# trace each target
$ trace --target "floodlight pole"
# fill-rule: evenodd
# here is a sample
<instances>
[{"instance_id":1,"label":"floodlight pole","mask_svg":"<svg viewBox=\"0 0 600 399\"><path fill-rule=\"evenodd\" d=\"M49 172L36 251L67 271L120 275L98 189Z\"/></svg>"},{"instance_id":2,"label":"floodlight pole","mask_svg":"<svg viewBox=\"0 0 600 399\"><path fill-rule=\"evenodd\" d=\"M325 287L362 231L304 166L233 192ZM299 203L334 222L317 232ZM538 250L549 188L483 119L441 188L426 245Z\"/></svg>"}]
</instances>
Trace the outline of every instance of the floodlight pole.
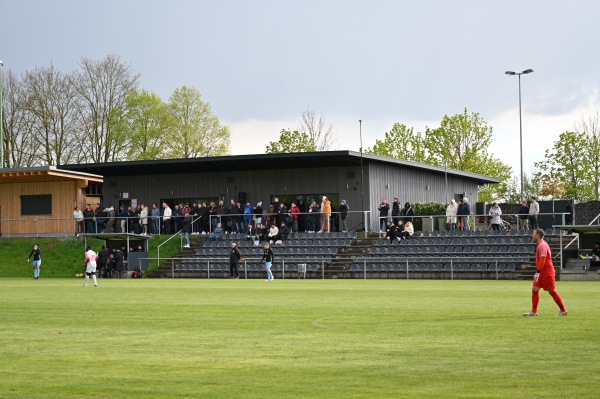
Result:
<instances>
[{"instance_id":1,"label":"floodlight pole","mask_svg":"<svg viewBox=\"0 0 600 399\"><path fill-rule=\"evenodd\" d=\"M523 145L522 122L522 118L521 85L521 75L530 73L534 72L531 68L518 73L511 71L506 71L505 74L511 76L518 75L519 105L519 116L520 138L520 181L521 185L520 189L520 193L521 203L524 199L524 182L523 159Z\"/></svg>"},{"instance_id":2,"label":"floodlight pole","mask_svg":"<svg viewBox=\"0 0 600 399\"><path fill-rule=\"evenodd\" d=\"M359 120L359 124L360 146L360 156L361 178L361 211L363 222L362 222L364 230L366 234L366 228L364 212L365 212L364 207L364 178L363 159L363 155L362 132L362 120Z\"/></svg>"}]
</instances>

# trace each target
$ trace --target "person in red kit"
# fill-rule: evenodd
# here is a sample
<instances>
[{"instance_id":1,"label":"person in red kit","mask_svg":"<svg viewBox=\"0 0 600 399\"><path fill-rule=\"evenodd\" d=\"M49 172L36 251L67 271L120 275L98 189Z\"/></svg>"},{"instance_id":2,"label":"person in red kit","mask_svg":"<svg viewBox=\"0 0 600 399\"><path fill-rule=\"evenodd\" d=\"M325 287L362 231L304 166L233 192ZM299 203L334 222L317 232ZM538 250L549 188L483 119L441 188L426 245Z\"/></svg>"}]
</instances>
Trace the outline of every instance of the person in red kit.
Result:
<instances>
[{"instance_id":1,"label":"person in red kit","mask_svg":"<svg viewBox=\"0 0 600 399\"><path fill-rule=\"evenodd\" d=\"M556 290L555 275L555 270L552 261L551 252L548 244L544 239L544 231L541 229L535 229L533 235L533 241L537 244L536 255L536 265L537 271L535 275L532 290L532 311L523 314L526 316L537 316L537 310L540 297L539 292L542 288L550 294L558 306L560 310L557 316L567 316L568 313L560 296Z\"/></svg>"}]
</instances>

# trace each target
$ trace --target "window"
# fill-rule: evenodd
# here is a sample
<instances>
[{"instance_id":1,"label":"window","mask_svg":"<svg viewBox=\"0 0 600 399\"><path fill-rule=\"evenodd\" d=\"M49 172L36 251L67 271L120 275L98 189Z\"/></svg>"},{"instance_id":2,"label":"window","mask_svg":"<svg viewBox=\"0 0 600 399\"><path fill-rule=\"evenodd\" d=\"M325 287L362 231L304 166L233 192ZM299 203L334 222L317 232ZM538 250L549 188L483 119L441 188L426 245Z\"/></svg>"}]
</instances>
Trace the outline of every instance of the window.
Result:
<instances>
[{"instance_id":1,"label":"window","mask_svg":"<svg viewBox=\"0 0 600 399\"><path fill-rule=\"evenodd\" d=\"M48 194L49 195L21 195L21 216L38 215L52 215L52 195Z\"/></svg>"}]
</instances>

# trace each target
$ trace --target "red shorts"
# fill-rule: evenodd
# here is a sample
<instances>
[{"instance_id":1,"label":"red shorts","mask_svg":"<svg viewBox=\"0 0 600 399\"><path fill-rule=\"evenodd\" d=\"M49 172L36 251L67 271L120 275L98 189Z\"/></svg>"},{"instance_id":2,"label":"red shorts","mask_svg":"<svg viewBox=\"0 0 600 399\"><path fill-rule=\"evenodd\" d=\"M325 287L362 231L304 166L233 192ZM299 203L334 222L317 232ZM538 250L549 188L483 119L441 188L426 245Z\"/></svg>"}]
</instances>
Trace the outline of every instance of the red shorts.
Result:
<instances>
[{"instance_id":1,"label":"red shorts","mask_svg":"<svg viewBox=\"0 0 600 399\"><path fill-rule=\"evenodd\" d=\"M556 291L555 276L540 276L537 282L535 281L533 282L533 286L539 288L540 288L546 291Z\"/></svg>"}]
</instances>

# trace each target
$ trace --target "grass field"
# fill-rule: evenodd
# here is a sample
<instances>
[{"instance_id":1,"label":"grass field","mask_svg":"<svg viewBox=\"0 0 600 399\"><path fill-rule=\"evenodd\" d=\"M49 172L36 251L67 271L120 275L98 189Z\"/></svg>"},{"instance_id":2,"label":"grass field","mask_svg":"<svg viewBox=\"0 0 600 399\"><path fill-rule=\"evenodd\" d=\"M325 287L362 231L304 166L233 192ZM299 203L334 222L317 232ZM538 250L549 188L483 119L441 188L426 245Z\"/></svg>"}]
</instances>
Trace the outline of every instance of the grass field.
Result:
<instances>
[{"instance_id":1,"label":"grass field","mask_svg":"<svg viewBox=\"0 0 600 399\"><path fill-rule=\"evenodd\" d=\"M277 280L271 284L261 280L100 280L100 287L81 287L82 279L30 279L0 278L0 398L476 398L598 398L600 386L600 286L594 283L558 282L558 288L569 310L569 317L555 317L558 308L544 292L537 319L520 315L530 307L530 283L518 281L363 281Z\"/></svg>"}]
</instances>

